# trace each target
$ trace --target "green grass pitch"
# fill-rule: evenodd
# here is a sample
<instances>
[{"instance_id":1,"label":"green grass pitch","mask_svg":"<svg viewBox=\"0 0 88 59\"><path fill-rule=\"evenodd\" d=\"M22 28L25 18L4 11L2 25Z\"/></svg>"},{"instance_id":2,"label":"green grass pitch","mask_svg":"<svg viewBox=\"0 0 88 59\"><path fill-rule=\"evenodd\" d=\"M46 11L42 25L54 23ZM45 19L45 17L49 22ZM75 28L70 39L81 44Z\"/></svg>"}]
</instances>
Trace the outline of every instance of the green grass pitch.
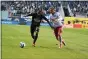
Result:
<instances>
[{"instance_id":1,"label":"green grass pitch","mask_svg":"<svg viewBox=\"0 0 88 59\"><path fill-rule=\"evenodd\" d=\"M30 26L22 25L2 25L2 41L1 39L2 43L2 59L88 59L88 29L70 29L64 28L63 35L63 39L65 40L66 44L67 45L62 47L64 48L59 49L59 46L55 44L57 43L57 42L53 34L53 30L50 29L52 28L45 26L41 26L40 28L39 37L36 43L36 47L32 47L32 39L30 35ZM20 48L19 45L19 44L21 41L26 43L26 46L24 48Z\"/></svg>"}]
</instances>

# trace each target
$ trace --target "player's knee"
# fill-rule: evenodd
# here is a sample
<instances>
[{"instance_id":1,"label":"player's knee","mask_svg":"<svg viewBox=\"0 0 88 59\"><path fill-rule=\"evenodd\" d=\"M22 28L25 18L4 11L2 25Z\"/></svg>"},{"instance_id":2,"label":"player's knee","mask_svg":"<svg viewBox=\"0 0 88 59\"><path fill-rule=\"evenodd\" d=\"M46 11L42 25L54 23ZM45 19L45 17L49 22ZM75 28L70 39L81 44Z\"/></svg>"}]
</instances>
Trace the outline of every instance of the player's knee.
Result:
<instances>
[{"instance_id":1,"label":"player's knee","mask_svg":"<svg viewBox=\"0 0 88 59\"><path fill-rule=\"evenodd\" d=\"M62 34L62 32L60 32L59 31L58 36L61 36Z\"/></svg>"},{"instance_id":2,"label":"player's knee","mask_svg":"<svg viewBox=\"0 0 88 59\"><path fill-rule=\"evenodd\" d=\"M61 36L61 33L58 33L58 36Z\"/></svg>"},{"instance_id":3,"label":"player's knee","mask_svg":"<svg viewBox=\"0 0 88 59\"><path fill-rule=\"evenodd\" d=\"M36 31L39 32L39 28L38 27Z\"/></svg>"}]
</instances>

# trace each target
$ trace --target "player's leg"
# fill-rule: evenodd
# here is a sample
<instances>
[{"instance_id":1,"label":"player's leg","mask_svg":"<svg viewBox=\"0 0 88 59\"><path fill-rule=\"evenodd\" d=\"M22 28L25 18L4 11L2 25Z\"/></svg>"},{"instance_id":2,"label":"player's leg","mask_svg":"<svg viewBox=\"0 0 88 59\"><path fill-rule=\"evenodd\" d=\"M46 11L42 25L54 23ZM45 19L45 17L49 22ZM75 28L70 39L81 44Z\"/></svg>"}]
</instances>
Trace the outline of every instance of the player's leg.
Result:
<instances>
[{"instance_id":1,"label":"player's leg","mask_svg":"<svg viewBox=\"0 0 88 59\"><path fill-rule=\"evenodd\" d=\"M62 40L63 45L66 46L66 44L64 40Z\"/></svg>"},{"instance_id":2,"label":"player's leg","mask_svg":"<svg viewBox=\"0 0 88 59\"><path fill-rule=\"evenodd\" d=\"M58 28L55 28L54 31L55 36L57 41L59 41L58 32ZM57 43L56 45L58 45Z\"/></svg>"},{"instance_id":3,"label":"player's leg","mask_svg":"<svg viewBox=\"0 0 88 59\"><path fill-rule=\"evenodd\" d=\"M39 29L39 27L36 27L36 29L34 33L34 38L33 43L34 47L36 42L37 41Z\"/></svg>"},{"instance_id":4,"label":"player's leg","mask_svg":"<svg viewBox=\"0 0 88 59\"><path fill-rule=\"evenodd\" d=\"M63 42L62 37L62 27L58 27L54 30L55 36L58 42L59 40L60 44L60 49L62 47L62 43L64 43L65 46L64 40ZM57 45L58 45L58 44L57 43Z\"/></svg>"},{"instance_id":5,"label":"player's leg","mask_svg":"<svg viewBox=\"0 0 88 59\"><path fill-rule=\"evenodd\" d=\"M60 27L57 27L57 29L56 27L54 31L55 35L55 36L58 42L60 42L60 49L62 46L62 40ZM58 44L57 43L57 45L58 45Z\"/></svg>"},{"instance_id":6,"label":"player's leg","mask_svg":"<svg viewBox=\"0 0 88 59\"><path fill-rule=\"evenodd\" d=\"M60 44L60 49L62 46L62 42L65 46L65 43L63 39L62 38L62 30L63 32L62 27L59 27L58 29L58 33Z\"/></svg>"},{"instance_id":7,"label":"player's leg","mask_svg":"<svg viewBox=\"0 0 88 59\"><path fill-rule=\"evenodd\" d=\"M60 43L60 49L62 46L62 28L60 26L58 29L58 35Z\"/></svg>"},{"instance_id":8,"label":"player's leg","mask_svg":"<svg viewBox=\"0 0 88 59\"><path fill-rule=\"evenodd\" d=\"M30 28L31 36L34 40L34 35L35 29L36 29L34 25L31 25Z\"/></svg>"},{"instance_id":9,"label":"player's leg","mask_svg":"<svg viewBox=\"0 0 88 59\"><path fill-rule=\"evenodd\" d=\"M62 38L62 34L63 30L61 26L59 33L60 33L60 39L61 39L64 46L66 45L63 39Z\"/></svg>"},{"instance_id":10,"label":"player's leg","mask_svg":"<svg viewBox=\"0 0 88 59\"><path fill-rule=\"evenodd\" d=\"M33 44L31 45L35 46L35 37L34 33L35 35L36 26L32 24L31 25L30 30L32 38L33 38Z\"/></svg>"}]
</instances>

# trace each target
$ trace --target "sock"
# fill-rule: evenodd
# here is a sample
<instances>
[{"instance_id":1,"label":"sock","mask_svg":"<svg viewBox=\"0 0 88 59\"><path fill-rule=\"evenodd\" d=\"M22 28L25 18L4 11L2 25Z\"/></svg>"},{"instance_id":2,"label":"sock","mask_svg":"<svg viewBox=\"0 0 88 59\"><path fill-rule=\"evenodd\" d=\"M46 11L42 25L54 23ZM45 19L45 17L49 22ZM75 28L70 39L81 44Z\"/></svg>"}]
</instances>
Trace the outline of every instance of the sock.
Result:
<instances>
[{"instance_id":1,"label":"sock","mask_svg":"<svg viewBox=\"0 0 88 59\"><path fill-rule=\"evenodd\" d=\"M63 37L59 36L60 44L62 44L62 38Z\"/></svg>"}]
</instances>

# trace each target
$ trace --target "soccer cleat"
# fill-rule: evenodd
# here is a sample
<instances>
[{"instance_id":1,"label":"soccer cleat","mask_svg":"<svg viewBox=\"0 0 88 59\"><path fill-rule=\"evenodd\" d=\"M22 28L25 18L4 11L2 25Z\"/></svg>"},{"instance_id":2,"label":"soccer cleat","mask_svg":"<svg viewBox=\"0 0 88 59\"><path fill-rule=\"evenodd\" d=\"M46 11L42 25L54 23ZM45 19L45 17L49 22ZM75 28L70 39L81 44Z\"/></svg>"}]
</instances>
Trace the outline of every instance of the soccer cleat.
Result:
<instances>
[{"instance_id":1,"label":"soccer cleat","mask_svg":"<svg viewBox=\"0 0 88 59\"><path fill-rule=\"evenodd\" d=\"M33 47L35 47L35 44L32 44Z\"/></svg>"},{"instance_id":2,"label":"soccer cleat","mask_svg":"<svg viewBox=\"0 0 88 59\"><path fill-rule=\"evenodd\" d=\"M61 43L59 48L62 48L62 44Z\"/></svg>"},{"instance_id":3,"label":"soccer cleat","mask_svg":"<svg viewBox=\"0 0 88 59\"><path fill-rule=\"evenodd\" d=\"M59 48L61 48L60 46Z\"/></svg>"}]
</instances>

